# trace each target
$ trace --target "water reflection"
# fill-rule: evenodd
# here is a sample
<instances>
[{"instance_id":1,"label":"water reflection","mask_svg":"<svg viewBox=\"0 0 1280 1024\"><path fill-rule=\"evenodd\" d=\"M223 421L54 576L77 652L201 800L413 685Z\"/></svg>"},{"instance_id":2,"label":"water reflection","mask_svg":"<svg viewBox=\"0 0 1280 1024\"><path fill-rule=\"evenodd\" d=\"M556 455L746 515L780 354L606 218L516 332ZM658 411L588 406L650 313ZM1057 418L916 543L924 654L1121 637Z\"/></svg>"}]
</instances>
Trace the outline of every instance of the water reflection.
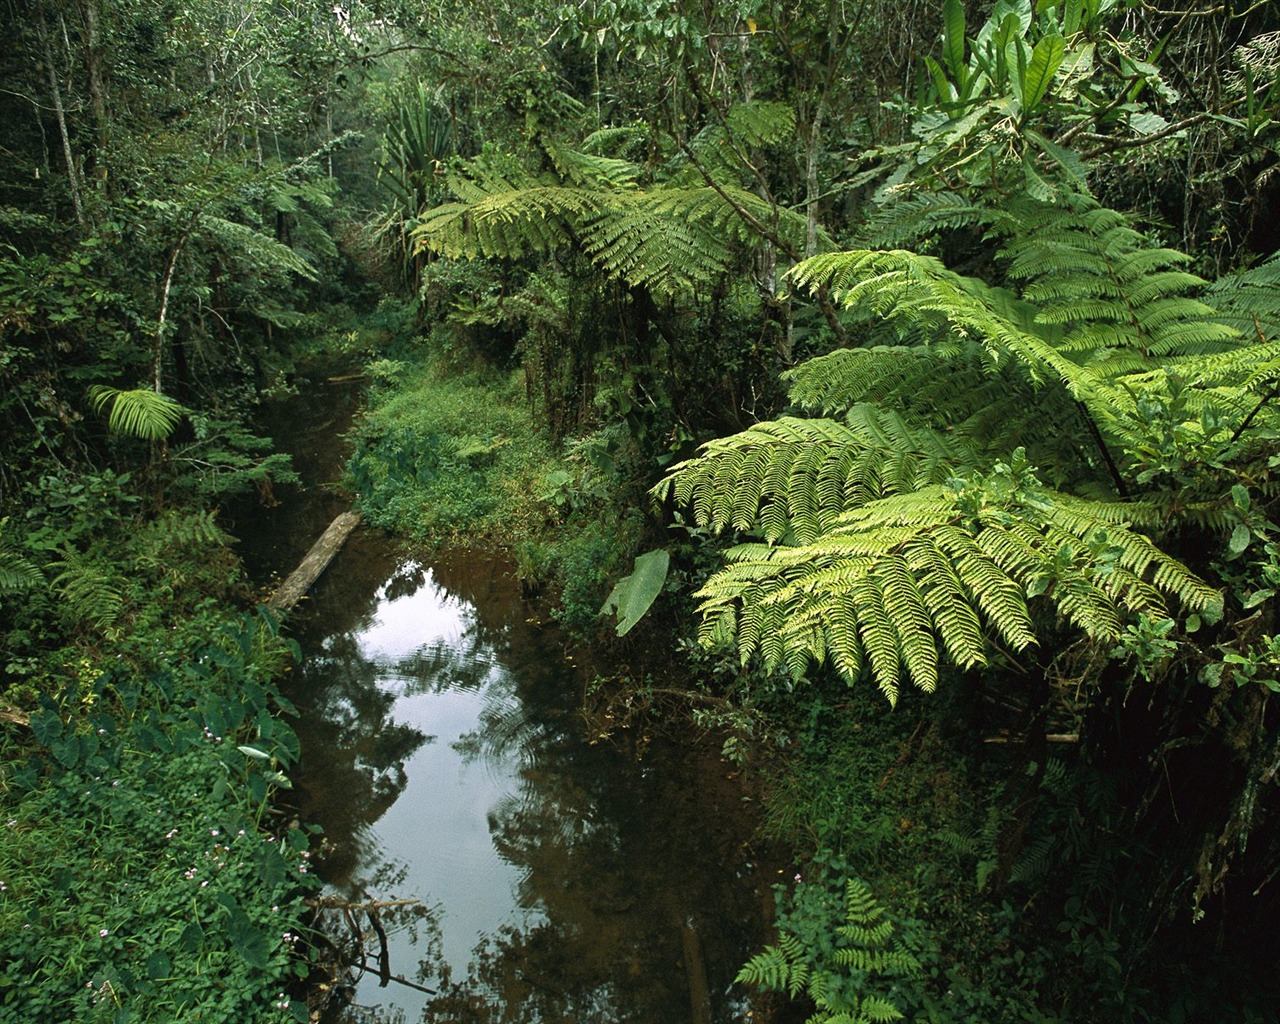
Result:
<instances>
[{"instance_id":1,"label":"water reflection","mask_svg":"<svg viewBox=\"0 0 1280 1024\"><path fill-rule=\"evenodd\" d=\"M437 991L432 996L365 977L349 1021L438 1020L460 1024L610 1022L709 1024L738 1018L742 1010L727 994L734 972L759 943L767 879L757 882L739 795L712 754L664 740L595 742L577 711L582 683L551 630L538 624L497 565L467 558L434 566L393 565L361 539L331 569L313 599L302 647L309 652L293 694L302 711L304 814L324 826L330 846L321 869L330 885L357 898L418 896L428 910L402 915L392 942L392 968Z\"/></svg>"}]
</instances>

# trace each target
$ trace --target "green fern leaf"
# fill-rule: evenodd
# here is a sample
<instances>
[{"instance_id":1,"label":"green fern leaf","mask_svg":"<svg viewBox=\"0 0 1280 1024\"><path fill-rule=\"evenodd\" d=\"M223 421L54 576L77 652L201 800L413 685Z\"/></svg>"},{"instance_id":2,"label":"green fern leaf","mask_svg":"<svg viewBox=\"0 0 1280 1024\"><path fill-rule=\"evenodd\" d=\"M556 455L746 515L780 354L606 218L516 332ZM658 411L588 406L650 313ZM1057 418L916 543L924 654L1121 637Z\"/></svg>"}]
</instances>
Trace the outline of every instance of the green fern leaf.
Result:
<instances>
[{"instance_id":1,"label":"green fern leaf","mask_svg":"<svg viewBox=\"0 0 1280 1024\"><path fill-rule=\"evenodd\" d=\"M118 581L112 572L73 552L67 551L62 559L50 564L50 568L58 573L51 581L51 586L61 597L64 608L73 621L91 626L100 631L106 631L117 622L124 606Z\"/></svg>"}]
</instances>

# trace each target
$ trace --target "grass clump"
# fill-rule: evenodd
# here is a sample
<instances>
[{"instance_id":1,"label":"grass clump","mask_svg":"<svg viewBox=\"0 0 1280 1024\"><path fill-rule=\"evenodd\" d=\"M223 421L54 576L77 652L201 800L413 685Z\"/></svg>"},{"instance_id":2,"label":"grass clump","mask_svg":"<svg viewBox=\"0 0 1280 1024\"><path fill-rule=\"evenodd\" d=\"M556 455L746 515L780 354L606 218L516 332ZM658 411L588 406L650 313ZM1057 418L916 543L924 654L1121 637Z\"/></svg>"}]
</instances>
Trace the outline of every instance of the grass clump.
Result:
<instances>
[{"instance_id":1,"label":"grass clump","mask_svg":"<svg viewBox=\"0 0 1280 1024\"><path fill-rule=\"evenodd\" d=\"M516 396L517 380L497 373L443 377L431 365L415 367L384 359L372 365L371 407L359 432L349 467L349 483L358 496L359 507L370 522L406 536L417 543L440 543L464 537L472 541L505 541L516 533L534 528L546 513L537 494L537 482L552 458L549 445L533 426L527 409Z\"/></svg>"}]
</instances>

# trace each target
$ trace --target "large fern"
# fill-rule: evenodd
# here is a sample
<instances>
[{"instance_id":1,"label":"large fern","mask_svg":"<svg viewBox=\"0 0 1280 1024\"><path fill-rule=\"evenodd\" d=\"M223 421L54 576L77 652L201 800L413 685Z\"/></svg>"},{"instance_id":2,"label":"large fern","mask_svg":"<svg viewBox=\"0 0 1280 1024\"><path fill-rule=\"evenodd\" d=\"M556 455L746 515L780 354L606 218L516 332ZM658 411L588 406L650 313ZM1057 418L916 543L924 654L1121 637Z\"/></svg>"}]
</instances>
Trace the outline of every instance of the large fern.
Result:
<instances>
[{"instance_id":1,"label":"large fern","mask_svg":"<svg viewBox=\"0 0 1280 1024\"><path fill-rule=\"evenodd\" d=\"M566 249L580 249L606 276L649 288L658 295L689 294L729 270L742 243L760 241L752 225L767 221L800 246L806 225L802 215L778 212L755 192L731 182L688 184L677 180L642 188L639 168L625 161L549 146L547 151L555 173L536 176L486 160L476 160L449 181L456 200L423 212L412 232L414 244L452 258L490 257L512 259Z\"/></svg>"},{"instance_id":2,"label":"large fern","mask_svg":"<svg viewBox=\"0 0 1280 1024\"><path fill-rule=\"evenodd\" d=\"M1147 244L1122 216L1081 198L1061 208L1023 200L989 216L990 229L1003 238L1004 285L956 274L934 258L903 250L832 253L803 262L791 275L799 287L824 288L856 313L868 337L883 342L888 327L897 341L814 359L789 373L793 403L829 419L783 418L712 443L696 458L675 467L654 493L688 505L697 524L759 537L729 548L725 566L700 589L703 642L736 645L740 655L800 674L813 662L828 661L849 680L868 674L892 701L905 677L927 691L936 685L943 658L963 667L985 664L997 647L1018 651L1036 643L1037 604L1100 643L1115 643L1130 616L1167 617L1173 602L1212 619L1222 611L1219 593L1153 544L1145 532L1169 527L1171 500L1133 496L1173 461L1241 447L1245 427L1276 427L1269 403L1280 362L1275 346L1240 330L1242 308L1274 301L1272 277L1261 274L1237 287L1215 289L1232 300L1228 316L1199 297L1206 283L1186 271L1181 253ZM1210 525L1216 522L1212 496L1178 494L1178 514ZM1044 470L1033 470L1026 443Z\"/></svg>"},{"instance_id":3,"label":"large fern","mask_svg":"<svg viewBox=\"0 0 1280 1024\"><path fill-rule=\"evenodd\" d=\"M1006 464L998 464L992 473L882 498L836 516L833 525L805 544L739 544L726 552L727 565L698 591L703 610L702 639L709 644L736 643L744 662L759 651L769 669L785 665L798 677L810 662L829 660L851 682L867 672L892 702L904 675L926 691L937 686L941 654L963 667L986 664L994 643L1016 651L1036 643L1030 600L1044 595L1069 622L1100 641L1115 642L1129 613L1167 614L1167 599L1176 598L1187 608L1213 617L1220 609L1219 594L1117 517L1117 506L1064 496L1040 486L1019 452Z\"/></svg>"}]
</instances>

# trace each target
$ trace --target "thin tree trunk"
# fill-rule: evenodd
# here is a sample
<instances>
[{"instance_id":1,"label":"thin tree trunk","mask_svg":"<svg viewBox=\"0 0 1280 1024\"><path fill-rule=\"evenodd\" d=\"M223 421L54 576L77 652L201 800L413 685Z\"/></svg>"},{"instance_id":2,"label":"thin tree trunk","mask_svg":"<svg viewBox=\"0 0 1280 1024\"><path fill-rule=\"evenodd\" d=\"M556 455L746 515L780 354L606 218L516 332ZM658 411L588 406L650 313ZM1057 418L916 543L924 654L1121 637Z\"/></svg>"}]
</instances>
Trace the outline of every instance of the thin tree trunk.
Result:
<instances>
[{"instance_id":1,"label":"thin tree trunk","mask_svg":"<svg viewBox=\"0 0 1280 1024\"><path fill-rule=\"evenodd\" d=\"M163 282L154 347L153 374L153 389L157 394L162 393L162 374L165 330L167 323L167 312L173 279L177 262L185 244L185 235L173 248L168 264Z\"/></svg>"},{"instance_id":2,"label":"thin tree trunk","mask_svg":"<svg viewBox=\"0 0 1280 1024\"><path fill-rule=\"evenodd\" d=\"M91 108L93 113L97 135L97 150L94 157L94 168L99 181L105 183L108 175L107 152L110 137L100 35L98 25L97 0L83 0L81 8L85 31L85 59Z\"/></svg>"},{"instance_id":3,"label":"thin tree trunk","mask_svg":"<svg viewBox=\"0 0 1280 1024\"><path fill-rule=\"evenodd\" d=\"M39 33L65 160L67 168L69 189L76 218L78 224L84 225L84 214L79 180L66 121L65 112L46 21L41 12Z\"/></svg>"}]
</instances>

